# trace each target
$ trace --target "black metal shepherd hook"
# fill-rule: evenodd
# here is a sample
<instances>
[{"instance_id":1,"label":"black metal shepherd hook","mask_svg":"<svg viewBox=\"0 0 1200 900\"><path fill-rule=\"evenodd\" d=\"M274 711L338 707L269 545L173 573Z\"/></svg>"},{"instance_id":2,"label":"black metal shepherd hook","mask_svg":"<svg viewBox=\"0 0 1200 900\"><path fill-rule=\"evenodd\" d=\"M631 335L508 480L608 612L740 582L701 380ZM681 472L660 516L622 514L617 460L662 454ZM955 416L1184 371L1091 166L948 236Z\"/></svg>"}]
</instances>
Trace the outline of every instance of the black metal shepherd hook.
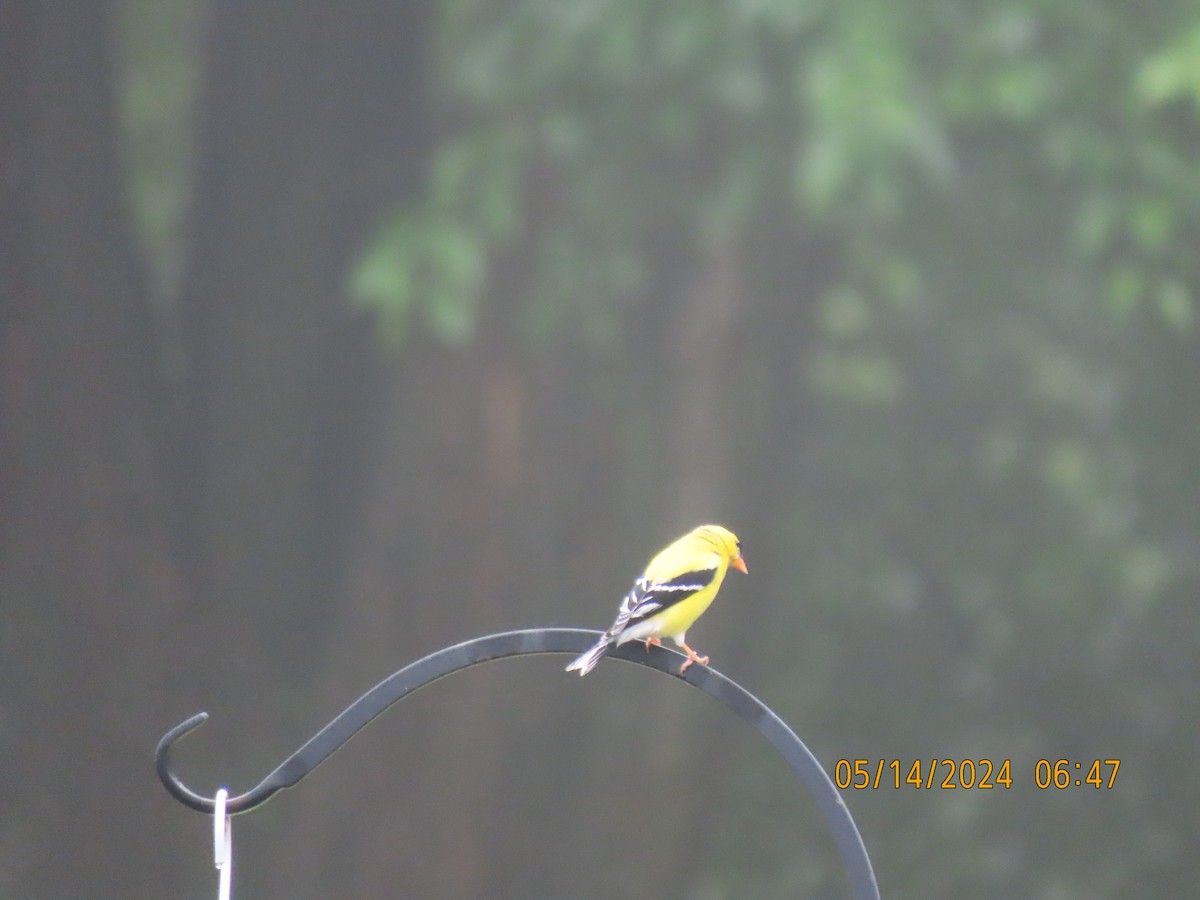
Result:
<instances>
[{"instance_id":1,"label":"black metal shepherd hook","mask_svg":"<svg viewBox=\"0 0 1200 900\"><path fill-rule=\"evenodd\" d=\"M242 814L264 803L279 790L293 786L389 706L422 687L445 676L480 663L508 657L546 653L582 654L600 636L593 630L568 628L539 628L487 635L439 650L395 672L359 698L247 793L227 799L226 814ZM858 900L877 900L879 892L866 848L841 795L808 748L772 710L735 682L708 666L691 666L680 678L723 703L765 735L809 788L831 831ZM175 742L204 723L209 714L202 712L175 726L162 737L156 751L156 772L169 793L186 806L211 815L216 809L216 798L204 797L185 785L172 768L171 751ZM647 666L669 674L677 674L680 654L657 646L648 652L638 643L632 642L612 652L611 656Z\"/></svg>"}]
</instances>

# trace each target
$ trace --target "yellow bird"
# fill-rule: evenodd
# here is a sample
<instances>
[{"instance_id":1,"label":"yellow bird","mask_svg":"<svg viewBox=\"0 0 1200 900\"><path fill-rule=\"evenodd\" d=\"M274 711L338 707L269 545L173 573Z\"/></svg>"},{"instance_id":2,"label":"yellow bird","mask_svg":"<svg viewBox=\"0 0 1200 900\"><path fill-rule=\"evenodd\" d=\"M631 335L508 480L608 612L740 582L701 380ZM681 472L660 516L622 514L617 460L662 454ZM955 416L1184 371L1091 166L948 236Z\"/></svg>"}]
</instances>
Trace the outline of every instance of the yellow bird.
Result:
<instances>
[{"instance_id":1,"label":"yellow bird","mask_svg":"<svg viewBox=\"0 0 1200 900\"><path fill-rule=\"evenodd\" d=\"M644 640L647 649L661 644L661 638L669 637L688 654L680 670L680 675L696 661L706 665L710 658L699 656L685 641L685 632L710 605L718 592L730 565L744 573L748 572L737 536L720 525L702 525L672 543L653 558L622 602L616 620L596 644L566 667L566 671L578 671L581 676L589 673L611 649L632 640Z\"/></svg>"}]
</instances>

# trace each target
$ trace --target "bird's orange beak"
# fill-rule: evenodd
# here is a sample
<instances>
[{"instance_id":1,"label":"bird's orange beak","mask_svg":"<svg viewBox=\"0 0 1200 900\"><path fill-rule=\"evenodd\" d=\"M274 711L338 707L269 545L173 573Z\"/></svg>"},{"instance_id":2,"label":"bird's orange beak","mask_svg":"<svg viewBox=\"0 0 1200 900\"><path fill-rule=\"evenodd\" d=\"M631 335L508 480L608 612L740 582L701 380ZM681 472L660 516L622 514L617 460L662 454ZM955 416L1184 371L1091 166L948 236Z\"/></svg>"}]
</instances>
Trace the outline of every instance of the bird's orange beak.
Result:
<instances>
[{"instance_id":1,"label":"bird's orange beak","mask_svg":"<svg viewBox=\"0 0 1200 900\"><path fill-rule=\"evenodd\" d=\"M745 562L743 558L739 557L731 562L732 566L744 574L748 574L748 570Z\"/></svg>"}]
</instances>

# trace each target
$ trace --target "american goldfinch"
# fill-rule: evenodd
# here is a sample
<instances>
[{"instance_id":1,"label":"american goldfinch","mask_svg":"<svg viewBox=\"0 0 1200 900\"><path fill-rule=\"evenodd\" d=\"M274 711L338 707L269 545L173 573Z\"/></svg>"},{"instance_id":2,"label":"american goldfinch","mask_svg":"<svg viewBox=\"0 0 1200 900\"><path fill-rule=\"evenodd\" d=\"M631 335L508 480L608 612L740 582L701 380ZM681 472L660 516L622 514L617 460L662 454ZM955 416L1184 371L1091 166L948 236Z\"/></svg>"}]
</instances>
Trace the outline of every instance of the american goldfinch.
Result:
<instances>
[{"instance_id":1,"label":"american goldfinch","mask_svg":"<svg viewBox=\"0 0 1200 900\"><path fill-rule=\"evenodd\" d=\"M653 558L622 602L616 620L596 644L566 667L566 671L578 671L581 676L590 672L611 649L632 640L643 640L648 647L660 645L662 637L669 637L688 654L680 670L680 675L696 661L706 665L710 658L699 656L685 641L685 632L708 607L716 596L730 565L744 573L748 572L737 536L720 525L702 525L672 543Z\"/></svg>"}]
</instances>

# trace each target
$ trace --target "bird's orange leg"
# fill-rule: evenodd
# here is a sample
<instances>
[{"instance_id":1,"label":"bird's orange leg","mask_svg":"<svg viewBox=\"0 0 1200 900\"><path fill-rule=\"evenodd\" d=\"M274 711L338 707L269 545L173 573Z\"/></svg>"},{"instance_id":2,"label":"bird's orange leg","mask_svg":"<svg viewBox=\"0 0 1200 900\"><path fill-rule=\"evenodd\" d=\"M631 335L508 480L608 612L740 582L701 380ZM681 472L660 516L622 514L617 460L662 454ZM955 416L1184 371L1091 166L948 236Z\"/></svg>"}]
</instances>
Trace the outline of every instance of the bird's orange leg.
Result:
<instances>
[{"instance_id":1,"label":"bird's orange leg","mask_svg":"<svg viewBox=\"0 0 1200 900\"><path fill-rule=\"evenodd\" d=\"M648 652L651 646L661 646L661 638L653 636L646 639L645 644L647 652Z\"/></svg>"},{"instance_id":2,"label":"bird's orange leg","mask_svg":"<svg viewBox=\"0 0 1200 900\"><path fill-rule=\"evenodd\" d=\"M681 676L693 663L697 662L703 665L708 665L710 657L706 656L701 657L689 646L685 642L681 645L688 655L680 670Z\"/></svg>"}]
</instances>

